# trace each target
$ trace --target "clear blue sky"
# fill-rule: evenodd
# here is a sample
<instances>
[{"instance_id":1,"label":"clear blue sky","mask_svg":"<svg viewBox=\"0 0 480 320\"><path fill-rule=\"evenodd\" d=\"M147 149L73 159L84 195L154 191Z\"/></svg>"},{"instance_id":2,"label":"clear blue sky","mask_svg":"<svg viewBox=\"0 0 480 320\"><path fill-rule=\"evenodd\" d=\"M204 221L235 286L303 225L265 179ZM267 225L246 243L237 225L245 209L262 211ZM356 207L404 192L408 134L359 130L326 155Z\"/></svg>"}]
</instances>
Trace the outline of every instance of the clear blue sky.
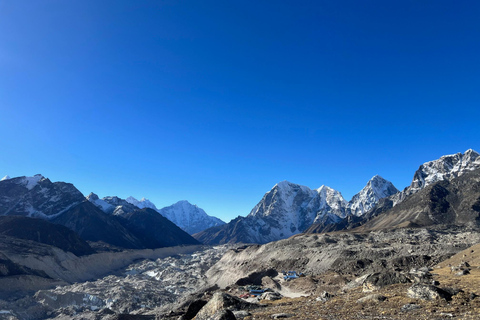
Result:
<instances>
[{"instance_id":1,"label":"clear blue sky","mask_svg":"<svg viewBox=\"0 0 480 320\"><path fill-rule=\"evenodd\" d=\"M480 1L243 1L68 1L0 0L0 175L20 176L40 173L55 181L72 182L85 194L147 197L161 208L184 198L226 221L238 215L246 215L268 190L279 181L286 180L315 188L324 184L341 191L347 201L378 173L401 189L408 185L419 165L442 155L466 151L469 147L480 151Z\"/></svg>"}]
</instances>

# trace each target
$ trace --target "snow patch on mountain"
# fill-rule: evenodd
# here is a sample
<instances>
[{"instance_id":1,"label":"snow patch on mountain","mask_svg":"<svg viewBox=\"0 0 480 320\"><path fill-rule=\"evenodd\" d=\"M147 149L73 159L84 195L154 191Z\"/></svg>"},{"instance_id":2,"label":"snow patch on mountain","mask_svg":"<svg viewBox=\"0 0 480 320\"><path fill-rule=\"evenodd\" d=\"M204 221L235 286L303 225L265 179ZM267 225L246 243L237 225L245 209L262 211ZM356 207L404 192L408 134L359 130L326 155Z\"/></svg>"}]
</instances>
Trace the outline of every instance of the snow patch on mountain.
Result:
<instances>
[{"instance_id":1,"label":"snow patch on mountain","mask_svg":"<svg viewBox=\"0 0 480 320\"><path fill-rule=\"evenodd\" d=\"M158 211L157 207L149 200L145 198L140 199L142 200L137 200L137 199L131 196L125 199L125 200L130 203L136 206L141 209L146 208L150 208L155 210Z\"/></svg>"},{"instance_id":2,"label":"snow patch on mountain","mask_svg":"<svg viewBox=\"0 0 480 320\"><path fill-rule=\"evenodd\" d=\"M40 181L43 179L45 179L41 174L37 174L32 177L23 177L23 179L21 181L28 190L32 190L38 183Z\"/></svg>"},{"instance_id":3,"label":"snow patch on mountain","mask_svg":"<svg viewBox=\"0 0 480 320\"><path fill-rule=\"evenodd\" d=\"M212 227L222 225L226 223L215 217L207 215L205 211L196 205L191 205L187 200L182 200L170 206L158 210L158 212L188 233L193 234Z\"/></svg>"},{"instance_id":4,"label":"snow patch on mountain","mask_svg":"<svg viewBox=\"0 0 480 320\"><path fill-rule=\"evenodd\" d=\"M7 175L3 177L0 181L2 181L6 180L11 179L10 176Z\"/></svg>"},{"instance_id":5,"label":"snow patch on mountain","mask_svg":"<svg viewBox=\"0 0 480 320\"><path fill-rule=\"evenodd\" d=\"M102 210L102 211L107 213L111 213L115 210L115 206L111 205L102 199L99 198L95 193L91 192L86 198L87 200L91 202L96 206Z\"/></svg>"}]
</instances>

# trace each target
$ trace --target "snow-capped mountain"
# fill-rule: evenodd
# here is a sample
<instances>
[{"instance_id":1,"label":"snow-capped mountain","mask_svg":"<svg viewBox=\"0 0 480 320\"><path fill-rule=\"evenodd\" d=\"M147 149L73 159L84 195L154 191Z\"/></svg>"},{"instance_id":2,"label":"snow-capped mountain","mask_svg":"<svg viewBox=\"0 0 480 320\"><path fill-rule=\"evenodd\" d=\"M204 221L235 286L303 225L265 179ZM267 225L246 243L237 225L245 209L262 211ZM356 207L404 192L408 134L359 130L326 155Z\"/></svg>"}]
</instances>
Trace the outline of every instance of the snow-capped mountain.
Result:
<instances>
[{"instance_id":1,"label":"snow-capped mountain","mask_svg":"<svg viewBox=\"0 0 480 320\"><path fill-rule=\"evenodd\" d=\"M116 196L109 196L99 199L98 195L94 194L95 193L90 193L86 198L104 212L110 214L118 216L125 216L130 213L136 210L141 209L133 204L127 201Z\"/></svg>"},{"instance_id":2,"label":"snow-capped mountain","mask_svg":"<svg viewBox=\"0 0 480 320\"><path fill-rule=\"evenodd\" d=\"M451 180L473 170L480 168L480 154L470 148L464 154L460 153L442 156L439 159L427 162L421 165L414 175L411 185L392 197L393 204L395 205L403 201L408 196L415 193L436 182L444 180Z\"/></svg>"},{"instance_id":3,"label":"snow-capped mountain","mask_svg":"<svg viewBox=\"0 0 480 320\"><path fill-rule=\"evenodd\" d=\"M131 213L145 208L152 209L168 219L186 232L190 234L196 233L211 227L222 225L226 223L215 217L207 215L205 211L197 206L191 204L187 201L180 201L170 206L159 209L149 200L145 198L138 200L131 196L126 199L122 199L118 197L114 196L105 197L101 199L95 194L91 192L86 198L106 213L112 214L117 216L126 217Z\"/></svg>"},{"instance_id":4,"label":"snow-capped mountain","mask_svg":"<svg viewBox=\"0 0 480 320\"><path fill-rule=\"evenodd\" d=\"M7 175L3 177L0 181L2 181L10 179L10 176Z\"/></svg>"},{"instance_id":5,"label":"snow-capped mountain","mask_svg":"<svg viewBox=\"0 0 480 320\"><path fill-rule=\"evenodd\" d=\"M395 186L390 182L378 175L376 175L371 179L363 189L352 198L347 207L348 211L351 215L360 216L362 215L374 207L377 202L381 199L390 196L399 192Z\"/></svg>"},{"instance_id":6,"label":"snow-capped mountain","mask_svg":"<svg viewBox=\"0 0 480 320\"><path fill-rule=\"evenodd\" d=\"M196 205L192 205L187 201L183 200L172 205L158 210L159 213L174 223L189 234L193 234L212 227L223 225L226 223L215 217L207 215L205 211Z\"/></svg>"},{"instance_id":7,"label":"snow-capped mountain","mask_svg":"<svg viewBox=\"0 0 480 320\"><path fill-rule=\"evenodd\" d=\"M347 203L339 192L326 186L322 186L316 190L286 181L282 181L274 186L271 191L267 192L259 203L255 206L247 217L248 223L255 229L251 232L256 241L262 243L285 238L303 231L317 219L328 219L335 221L345 216L345 210Z\"/></svg>"},{"instance_id":8,"label":"snow-capped mountain","mask_svg":"<svg viewBox=\"0 0 480 320\"><path fill-rule=\"evenodd\" d=\"M192 237L155 211L149 208L141 209L117 197L106 197L102 199L92 193L86 197L72 184L63 182L52 182L41 175L36 175L32 177L20 177L7 179L0 181L0 215L9 216L21 216L41 218L49 223L62 225L76 232L82 239L90 241L101 241L115 246L134 249L147 248L155 248L172 245L193 244L198 243Z\"/></svg>"},{"instance_id":9,"label":"snow-capped mountain","mask_svg":"<svg viewBox=\"0 0 480 320\"><path fill-rule=\"evenodd\" d=\"M57 182L53 183L48 179L39 174L32 177L25 176L7 179L0 181L0 215L18 215L50 219L61 214L84 200L82 193L71 184L63 182Z\"/></svg>"},{"instance_id":10,"label":"snow-capped mountain","mask_svg":"<svg viewBox=\"0 0 480 320\"><path fill-rule=\"evenodd\" d=\"M141 209L146 208L150 208L155 210L158 211L157 207L149 200L145 198L140 199L142 200L137 200L137 199L131 196L125 199L128 203L132 204Z\"/></svg>"},{"instance_id":11,"label":"snow-capped mountain","mask_svg":"<svg viewBox=\"0 0 480 320\"><path fill-rule=\"evenodd\" d=\"M371 208L382 198L398 192L392 183L376 175L367 184L349 203L343 197L339 191L326 186L322 186L316 190L286 181L280 182L264 195L262 199L245 218L239 217L223 227L210 229L195 235L196 238L205 243L214 244L214 243L237 242L265 243L286 238L304 231L314 223L330 224L339 222L349 215L361 215L367 210Z\"/></svg>"},{"instance_id":12,"label":"snow-capped mountain","mask_svg":"<svg viewBox=\"0 0 480 320\"><path fill-rule=\"evenodd\" d=\"M109 213L113 213L116 207L115 206L108 203L104 200L99 198L95 193L91 192L86 198L87 200L91 202L99 208L104 212Z\"/></svg>"}]
</instances>

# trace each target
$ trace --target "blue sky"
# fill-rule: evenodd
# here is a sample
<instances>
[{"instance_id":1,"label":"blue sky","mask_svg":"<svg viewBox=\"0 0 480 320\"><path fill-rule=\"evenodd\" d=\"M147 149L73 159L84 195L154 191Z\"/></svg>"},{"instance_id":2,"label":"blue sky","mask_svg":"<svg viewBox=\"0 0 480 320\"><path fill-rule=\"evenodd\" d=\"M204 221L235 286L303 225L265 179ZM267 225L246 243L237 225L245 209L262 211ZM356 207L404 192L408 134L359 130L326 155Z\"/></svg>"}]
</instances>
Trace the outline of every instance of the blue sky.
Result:
<instances>
[{"instance_id":1,"label":"blue sky","mask_svg":"<svg viewBox=\"0 0 480 320\"><path fill-rule=\"evenodd\" d=\"M314 188L324 184L341 191L347 201L377 173L402 189L409 184L416 169L424 162L471 148L480 151L479 109L480 92L480 2L474 1L69 1L0 1L0 175L20 176L40 173L55 181L70 181L85 194L147 197L161 208L184 198L226 221L239 215L246 215L268 190L279 181L286 180Z\"/></svg>"}]
</instances>

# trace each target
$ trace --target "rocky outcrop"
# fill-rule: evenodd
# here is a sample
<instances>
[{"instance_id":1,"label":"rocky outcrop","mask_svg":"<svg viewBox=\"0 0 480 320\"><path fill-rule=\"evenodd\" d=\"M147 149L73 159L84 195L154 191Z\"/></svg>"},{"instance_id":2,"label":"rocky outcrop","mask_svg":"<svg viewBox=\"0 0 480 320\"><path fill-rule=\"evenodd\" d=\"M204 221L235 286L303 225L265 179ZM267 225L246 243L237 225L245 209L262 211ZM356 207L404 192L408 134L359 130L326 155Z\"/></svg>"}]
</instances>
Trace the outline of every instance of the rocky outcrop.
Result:
<instances>
[{"instance_id":1,"label":"rocky outcrop","mask_svg":"<svg viewBox=\"0 0 480 320\"><path fill-rule=\"evenodd\" d=\"M415 299L428 300L443 299L447 300L451 300L452 294L448 293L448 292L437 287L432 285L418 284L414 284L408 289L407 293L408 297Z\"/></svg>"},{"instance_id":2,"label":"rocky outcrop","mask_svg":"<svg viewBox=\"0 0 480 320\"><path fill-rule=\"evenodd\" d=\"M200 320L219 319L219 317L230 317L230 319L232 315L234 320L235 318L232 314L230 315L231 311L236 310L243 310L252 308L257 307L250 303L244 301L238 298L227 294L222 292L216 292L206 305L198 312L195 318L196 320ZM226 310L230 311L230 313L224 313L225 309Z\"/></svg>"}]
</instances>

